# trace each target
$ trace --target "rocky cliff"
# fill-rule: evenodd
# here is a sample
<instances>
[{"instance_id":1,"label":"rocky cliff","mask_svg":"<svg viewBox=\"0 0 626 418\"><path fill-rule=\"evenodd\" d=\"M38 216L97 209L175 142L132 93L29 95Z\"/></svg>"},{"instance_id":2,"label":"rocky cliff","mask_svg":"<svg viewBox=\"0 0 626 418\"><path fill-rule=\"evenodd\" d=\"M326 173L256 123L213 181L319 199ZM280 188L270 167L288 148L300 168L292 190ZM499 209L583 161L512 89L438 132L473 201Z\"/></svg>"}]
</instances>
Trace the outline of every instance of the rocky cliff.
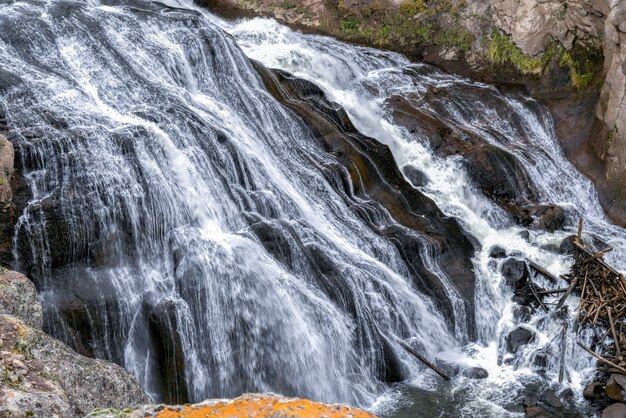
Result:
<instances>
[{"instance_id":1,"label":"rocky cliff","mask_svg":"<svg viewBox=\"0 0 626 418\"><path fill-rule=\"evenodd\" d=\"M136 379L119 366L104 361L87 358L78 354L42 331L42 308L32 283L21 274L0 268L0 417L83 417L97 407L123 408L143 404L149 401Z\"/></svg>"},{"instance_id":2,"label":"rocky cliff","mask_svg":"<svg viewBox=\"0 0 626 418\"><path fill-rule=\"evenodd\" d=\"M567 157L596 184L605 210L616 223L626 225L626 102L626 1L619 0L307 0L300 2L289 0L198 0L211 9L228 17L259 15L273 17L296 28L331 35L341 39L394 50L405 54L414 60L435 64L448 71L507 87L520 88L548 105L554 117L557 136Z\"/></svg>"}]
</instances>

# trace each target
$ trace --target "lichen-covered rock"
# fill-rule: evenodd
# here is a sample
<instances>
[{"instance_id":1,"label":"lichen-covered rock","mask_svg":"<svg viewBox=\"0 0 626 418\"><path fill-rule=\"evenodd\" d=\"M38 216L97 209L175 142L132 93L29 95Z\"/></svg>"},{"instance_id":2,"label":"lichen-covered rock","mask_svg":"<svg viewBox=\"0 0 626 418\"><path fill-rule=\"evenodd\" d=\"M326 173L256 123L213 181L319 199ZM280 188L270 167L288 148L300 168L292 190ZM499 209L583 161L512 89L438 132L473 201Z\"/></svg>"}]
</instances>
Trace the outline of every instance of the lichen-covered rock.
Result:
<instances>
[{"instance_id":1,"label":"lichen-covered rock","mask_svg":"<svg viewBox=\"0 0 626 418\"><path fill-rule=\"evenodd\" d=\"M18 273L2 269L0 273L0 417L82 417L97 407L108 407L119 408L147 403L149 399L135 378L119 366L105 361L91 359L80 355L42 331L42 309L33 285L26 277Z\"/></svg>"},{"instance_id":2,"label":"lichen-covered rock","mask_svg":"<svg viewBox=\"0 0 626 418\"><path fill-rule=\"evenodd\" d=\"M153 405L145 406L133 411L105 410L95 410L88 417L109 418L118 418L122 417L133 418L196 418L209 416L219 418L235 417L262 418L270 417L279 418L376 418L372 414L362 410L338 404L326 404L298 398L291 398L269 393L267 394L246 394L234 399L226 399L208 400L200 404L180 406Z\"/></svg>"},{"instance_id":3,"label":"lichen-covered rock","mask_svg":"<svg viewBox=\"0 0 626 418\"><path fill-rule=\"evenodd\" d=\"M0 267L0 313L14 316L22 320L27 324L36 328L41 329L42 325L42 308L35 288L32 282L23 275L17 272L8 270Z\"/></svg>"}]
</instances>

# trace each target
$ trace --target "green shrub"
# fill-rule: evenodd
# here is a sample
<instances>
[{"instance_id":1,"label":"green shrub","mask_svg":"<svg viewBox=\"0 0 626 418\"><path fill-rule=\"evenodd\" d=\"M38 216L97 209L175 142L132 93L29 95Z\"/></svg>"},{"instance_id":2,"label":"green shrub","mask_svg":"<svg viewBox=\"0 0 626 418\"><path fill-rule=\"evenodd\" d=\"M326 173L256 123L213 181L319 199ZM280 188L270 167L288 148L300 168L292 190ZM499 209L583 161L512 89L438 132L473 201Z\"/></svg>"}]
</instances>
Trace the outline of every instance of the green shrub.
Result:
<instances>
[{"instance_id":1,"label":"green shrub","mask_svg":"<svg viewBox=\"0 0 626 418\"><path fill-rule=\"evenodd\" d=\"M501 64L512 63L522 74L541 74L544 64L542 59L529 56L523 53L513 42L511 38L502 32L494 28L489 39L488 46L488 57L492 63Z\"/></svg>"},{"instance_id":2,"label":"green shrub","mask_svg":"<svg viewBox=\"0 0 626 418\"><path fill-rule=\"evenodd\" d=\"M359 26L359 22L355 19L345 19L340 22L340 29L346 32L354 32L358 30L360 25Z\"/></svg>"}]
</instances>

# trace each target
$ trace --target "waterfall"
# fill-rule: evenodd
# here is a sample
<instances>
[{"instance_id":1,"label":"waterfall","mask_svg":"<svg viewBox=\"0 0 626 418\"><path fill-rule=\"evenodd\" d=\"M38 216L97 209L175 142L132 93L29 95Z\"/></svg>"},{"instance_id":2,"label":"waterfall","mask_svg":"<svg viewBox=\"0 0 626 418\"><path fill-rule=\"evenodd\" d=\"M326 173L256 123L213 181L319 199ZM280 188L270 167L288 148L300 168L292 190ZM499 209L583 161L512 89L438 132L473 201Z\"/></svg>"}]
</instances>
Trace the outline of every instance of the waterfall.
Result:
<instances>
[{"instance_id":1,"label":"waterfall","mask_svg":"<svg viewBox=\"0 0 626 418\"><path fill-rule=\"evenodd\" d=\"M46 330L84 354L115 361L131 371L155 400L182 402L235 396L247 391L269 391L330 402L346 402L385 411L384 399L395 396L394 381L433 391L438 379L396 342L406 341L427 357L488 368L491 377L478 387L466 379L454 384L477 396L462 413L498 413L507 395L495 392L504 383L518 391L538 350L549 348L558 329L535 314L528 322L540 336L515 364L502 364L501 339L513 325L512 291L504 286L498 261L488 258L493 245L540 263L556 274L565 273L572 260L545 248L571 234L579 215L615 249L609 260L624 269L625 232L606 221L592 185L566 161L556 142L549 111L531 99L410 62L399 55L294 32L270 20L224 21L186 2L166 4L139 0L48 1L27 0L0 5L0 36L0 110L4 111L29 196L16 225L13 248L15 268L28 274L37 284L45 308ZM515 156L525 168L539 202L557 204L566 210L567 225L564 231L532 230L528 240L519 235L522 228L472 183L461 157L436 155L431 146L395 120L389 101L397 97L407 101L453 129L461 129ZM313 83L345 111L362 136L354 137L378 153L373 167L387 191L384 199L350 181L355 163L335 149L324 146L308 123L271 95L250 58ZM567 365L572 386L579 385L592 361L573 349ZM425 175L424 184L412 186L397 173L413 166ZM400 221L385 199L396 199L411 209L409 221ZM411 189L411 202L402 201L401 191ZM554 381L553 364L545 380ZM429 95L433 88L445 94Z\"/></svg>"}]
</instances>

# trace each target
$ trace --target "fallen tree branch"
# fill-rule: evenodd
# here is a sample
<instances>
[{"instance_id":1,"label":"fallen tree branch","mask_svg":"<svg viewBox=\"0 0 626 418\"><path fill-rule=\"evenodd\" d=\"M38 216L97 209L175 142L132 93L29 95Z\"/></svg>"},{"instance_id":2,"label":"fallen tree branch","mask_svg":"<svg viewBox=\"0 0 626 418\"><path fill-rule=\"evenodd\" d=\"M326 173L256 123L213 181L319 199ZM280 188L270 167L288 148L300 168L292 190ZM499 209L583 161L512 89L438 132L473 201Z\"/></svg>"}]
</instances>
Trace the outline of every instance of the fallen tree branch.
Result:
<instances>
[{"instance_id":1,"label":"fallen tree branch","mask_svg":"<svg viewBox=\"0 0 626 418\"><path fill-rule=\"evenodd\" d=\"M577 340L577 344L586 351L593 356L605 364L620 371L622 374L626 374L626 369L625 369L606 359L588 348L583 345L578 341Z\"/></svg>"},{"instance_id":2,"label":"fallen tree branch","mask_svg":"<svg viewBox=\"0 0 626 418\"><path fill-rule=\"evenodd\" d=\"M450 377L446 375L443 371L429 361L418 352L412 347L408 344L402 340L396 337L396 341L409 353L415 357L436 373L440 376L446 380L450 380Z\"/></svg>"}]
</instances>

